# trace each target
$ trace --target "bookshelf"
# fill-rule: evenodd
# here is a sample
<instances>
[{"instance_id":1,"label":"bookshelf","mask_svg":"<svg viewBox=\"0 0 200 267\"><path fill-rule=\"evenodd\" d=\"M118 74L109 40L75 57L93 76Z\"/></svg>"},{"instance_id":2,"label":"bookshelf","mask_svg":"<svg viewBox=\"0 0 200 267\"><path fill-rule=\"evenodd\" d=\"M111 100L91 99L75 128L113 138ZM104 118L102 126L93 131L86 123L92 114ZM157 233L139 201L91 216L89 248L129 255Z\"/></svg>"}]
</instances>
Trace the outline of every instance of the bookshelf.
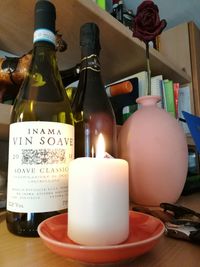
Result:
<instances>
[{"instance_id":1,"label":"bookshelf","mask_svg":"<svg viewBox=\"0 0 200 267\"><path fill-rule=\"evenodd\" d=\"M57 20L56 24L59 31L68 45L68 49L63 53L58 53L58 64L60 69L66 69L72 67L80 61L79 34L79 30L81 25L86 22L93 22L97 23L100 29L100 34L102 51L100 57L102 68L102 76L105 83L110 83L143 70L146 68L145 49L145 45L137 39L132 37L132 32L114 18L107 12L98 7L92 0L52 0L56 7L57 13ZM0 30L1 34L0 43L0 49L11 53L20 56L26 53L32 48L33 21L33 8L36 0L22 1L24 0L5 0L0 3L1 12L0 21ZM166 57L154 49L150 49L150 60L152 76L163 74L164 77L174 80L183 84L191 81L191 76ZM8 127L10 107L1 104L0 109L0 139L4 134L1 129ZM6 121L2 116L6 113Z\"/></svg>"},{"instance_id":2,"label":"bookshelf","mask_svg":"<svg viewBox=\"0 0 200 267\"><path fill-rule=\"evenodd\" d=\"M199 47L200 39L200 30L191 20L190 22L183 23L172 28L164 32L163 33L160 38L160 51L164 56L168 58L174 62L177 62L178 67L186 72L191 78L190 89L192 103L192 111L195 115L200 116L200 71L199 73L200 65L200 51Z\"/></svg>"}]
</instances>

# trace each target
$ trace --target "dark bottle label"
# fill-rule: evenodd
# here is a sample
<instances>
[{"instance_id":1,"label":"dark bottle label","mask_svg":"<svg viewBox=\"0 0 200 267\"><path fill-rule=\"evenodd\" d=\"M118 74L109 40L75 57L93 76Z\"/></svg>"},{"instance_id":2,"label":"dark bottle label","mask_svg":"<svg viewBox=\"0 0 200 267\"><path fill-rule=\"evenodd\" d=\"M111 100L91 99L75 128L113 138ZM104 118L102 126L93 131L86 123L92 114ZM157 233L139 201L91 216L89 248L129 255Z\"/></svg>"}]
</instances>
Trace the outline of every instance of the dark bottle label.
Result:
<instances>
[{"instance_id":1,"label":"dark bottle label","mask_svg":"<svg viewBox=\"0 0 200 267\"><path fill-rule=\"evenodd\" d=\"M88 56L87 56L82 59L81 61L80 72L86 69L89 69L93 71L100 72L100 63L97 55L93 54Z\"/></svg>"}]
</instances>

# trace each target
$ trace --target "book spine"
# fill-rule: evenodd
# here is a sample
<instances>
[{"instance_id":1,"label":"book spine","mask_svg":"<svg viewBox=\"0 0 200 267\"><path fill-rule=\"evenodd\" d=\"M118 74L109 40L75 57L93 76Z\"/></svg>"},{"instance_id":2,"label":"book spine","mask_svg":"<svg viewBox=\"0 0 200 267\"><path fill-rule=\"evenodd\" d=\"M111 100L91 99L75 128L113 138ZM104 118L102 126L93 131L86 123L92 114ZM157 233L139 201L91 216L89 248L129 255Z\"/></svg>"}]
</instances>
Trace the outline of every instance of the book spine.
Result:
<instances>
[{"instance_id":1,"label":"book spine","mask_svg":"<svg viewBox=\"0 0 200 267\"><path fill-rule=\"evenodd\" d=\"M162 84L162 79L163 81L162 75L157 75L159 76L155 76L151 78L151 95L158 96L160 96L161 100L158 104L157 102L157 106L161 108L163 108L164 104L163 103L163 99Z\"/></svg>"},{"instance_id":2,"label":"book spine","mask_svg":"<svg viewBox=\"0 0 200 267\"><path fill-rule=\"evenodd\" d=\"M175 115L177 119L178 117L178 93L180 85L179 83L174 83L173 85L174 95L175 109Z\"/></svg>"},{"instance_id":3,"label":"book spine","mask_svg":"<svg viewBox=\"0 0 200 267\"><path fill-rule=\"evenodd\" d=\"M190 134L190 130L187 123L184 120L183 112L186 111L184 112L192 113L191 105L190 92L190 86L188 85L186 86L180 86L179 90L178 91L178 118L183 129L186 134Z\"/></svg>"},{"instance_id":4,"label":"book spine","mask_svg":"<svg viewBox=\"0 0 200 267\"><path fill-rule=\"evenodd\" d=\"M174 98L173 81L171 80L164 80L163 93L164 100L165 104L165 108L167 112L169 112L172 116L176 117L175 112L175 105Z\"/></svg>"}]
</instances>

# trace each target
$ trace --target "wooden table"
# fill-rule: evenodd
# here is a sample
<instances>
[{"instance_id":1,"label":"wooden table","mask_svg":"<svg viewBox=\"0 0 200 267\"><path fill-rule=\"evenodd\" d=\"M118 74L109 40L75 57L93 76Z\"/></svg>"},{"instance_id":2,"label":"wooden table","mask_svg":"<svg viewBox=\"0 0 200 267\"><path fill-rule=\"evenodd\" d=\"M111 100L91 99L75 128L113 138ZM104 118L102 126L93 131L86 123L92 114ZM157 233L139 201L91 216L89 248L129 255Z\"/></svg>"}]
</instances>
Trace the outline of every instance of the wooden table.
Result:
<instances>
[{"instance_id":1,"label":"wooden table","mask_svg":"<svg viewBox=\"0 0 200 267\"><path fill-rule=\"evenodd\" d=\"M47 248L45 246L40 238L28 238L18 237L8 232L5 221L5 212L0 212L0 267L76 267L80 267L87 266L80 263L74 262L58 255L54 254ZM148 253L129 263L120 265L124 267L168 267L200 267L200 246L185 241L173 239L165 236L163 236L157 245ZM189 196L185 196L180 199L179 203L200 212L200 192ZM117 263L111 266L119 266ZM97 265L89 265L93 267Z\"/></svg>"}]
</instances>

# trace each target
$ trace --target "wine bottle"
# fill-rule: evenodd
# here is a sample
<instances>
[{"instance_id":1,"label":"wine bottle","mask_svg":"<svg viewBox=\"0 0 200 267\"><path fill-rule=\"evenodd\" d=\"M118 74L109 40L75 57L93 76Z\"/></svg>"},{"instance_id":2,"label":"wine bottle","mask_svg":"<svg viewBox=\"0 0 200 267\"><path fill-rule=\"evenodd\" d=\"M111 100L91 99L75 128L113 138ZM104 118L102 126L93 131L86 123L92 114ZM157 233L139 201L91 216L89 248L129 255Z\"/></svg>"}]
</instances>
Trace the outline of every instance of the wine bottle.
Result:
<instances>
[{"instance_id":1,"label":"wine bottle","mask_svg":"<svg viewBox=\"0 0 200 267\"><path fill-rule=\"evenodd\" d=\"M65 87L76 81L78 81L80 72L80 64L77 64L71 68L65 70L61 70L60 73L64 87Z\"/></svg>"},{"instance_id":2,"label":"wine bottle","mask_svg":"<svg viewBox=\"0 0 200 267\"><path fill-rule=\"evenodd\" d=\"M35 9L35 25L33 43L33 53L32 60L29 71L20 89L13 107L11 118L9 142L9 156L8 179L7 202L7 227L13 234L24 236L38 236L37 229L40 222L49 217L56 214L61 211L66 211L67 205L67 190L68 165L74 156L74 128L71 108L63 85L61 79L56 60L55 45L55 29L56 11L54 6L50 1L41 0L36 2Z\"/></svg>"},{"instance_id":3,"label":"wine bottle","mask_svg":"<svg viewBox=\"0 0 200 267\"><path fill-rule=\"evenodd\" d=\"M107 95L102 81L100 69L99 55L100 51L99 30L98 26L94 23L87 23L81 26L80 33L81 59L79 83L72 104L72 110L74 118L75 132L75 157L80 157L84 156L89 157L96 156L96 152L95 150L97 139L100 133L103 135L105 142L106 152L114 156L116 155L116 129L115 116L110 102Z\"/></svg>"}]
</instances>

